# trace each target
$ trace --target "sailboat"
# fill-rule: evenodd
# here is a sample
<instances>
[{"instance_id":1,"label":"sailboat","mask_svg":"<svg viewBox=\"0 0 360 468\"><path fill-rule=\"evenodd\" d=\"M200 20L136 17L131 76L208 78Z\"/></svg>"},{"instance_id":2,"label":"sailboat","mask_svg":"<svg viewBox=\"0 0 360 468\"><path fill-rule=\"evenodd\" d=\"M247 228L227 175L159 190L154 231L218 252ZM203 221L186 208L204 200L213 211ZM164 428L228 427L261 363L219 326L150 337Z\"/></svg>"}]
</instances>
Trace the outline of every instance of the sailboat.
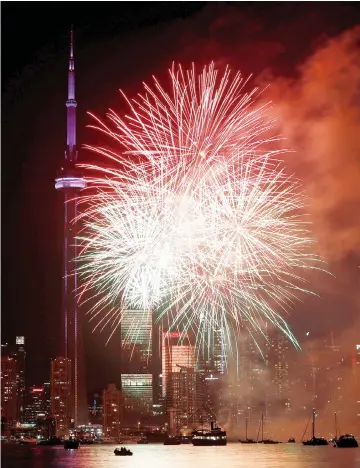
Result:
<instances>
[{"instance_id":1,"label":"sailboat","mask_svg":"<svg viewBox=\"0 0 360 468\"><path fill-rule=\"evenodd\" d=\"M278 444L281 442L270 439L264 439L264 416L262 413L261 424L261 431L262 437L260 442L258 443L269 444ZM258 432L257 441L258 441L259 434L259 430ZM259 429L260 431L260 426Z\"/></svg>"},{"instance_id":2,"label":"sailboat","mask_svg":"<svg viewBox=\"0 0 360 468\"><path fill-rule=\"evenodd\" d=\"M258 442L252 439L248 439L248 418L246 418L245 421L245 440L243 440L239 439L239 442L245 444L254 444Z\"/></svg>"},{"instance_id":3,"label":"sailboat","mask_svg":"<svg viewBox=\"0 0 360 468\"><path fill-rule=\"evenodd\" d=\"M302 441L303 445L310 446L321 446L328 445L328 444L327 440L321 437L320 438L316 437L315 436L315 418L316 414L315 409L313 409L312 420L312 437L310 440L306 441ZM309 423L308 423L305 430L304 434L306 433L307 429Z\"/></svg>"},{"instance_id":4,"label":"sailboat","mask_svg":"<svg viewBox=\"0 0 360 468\"><path fill-rule=\"evenodd\" d=\"M338 432L339 424L338 426L337 415L335 411L335 432L334 447L343 448L354 448L358 447L358 443L355 437L351 434L345 434L338 437Z\"/></svg>"}]
</instances>

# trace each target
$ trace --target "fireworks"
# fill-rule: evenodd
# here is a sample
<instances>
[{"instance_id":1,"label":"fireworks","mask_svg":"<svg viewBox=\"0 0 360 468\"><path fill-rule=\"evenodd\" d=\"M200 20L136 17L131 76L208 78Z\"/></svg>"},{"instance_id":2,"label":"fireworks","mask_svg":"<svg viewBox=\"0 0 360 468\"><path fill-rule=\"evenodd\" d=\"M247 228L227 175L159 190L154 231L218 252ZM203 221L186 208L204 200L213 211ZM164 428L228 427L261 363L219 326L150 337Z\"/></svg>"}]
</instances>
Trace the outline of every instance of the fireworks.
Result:
<instances>
[{"instance_id":1,"label":"fireworks","mask_svg":"<svg viewBox=\"0 0 360 468\"><path fill-rule=\"evenodd\" d=\"M304 200L298 181L286 175L276 147L277 138L270 138L273 123L268 115L269 105L260 104L258 90L244 92L246 83L238 72L232 79L228 68L222 77L211 65L197 77L194 69L185 72L179 67L170 71L172 92L167 94L155 79L155 91L145 85L145 94L128 103L131 112L124 120L110 111L110 127L98 120L97 128L112 138L118 147L117 152L104 148L90 148L107 159L107 165L87 166L89 189L81 198L83 231L80 239L82 248L78 266L83 282L81 299L90 301L90 314L102 328L108 325L115 327L120 323L123 310L127 308L156 311L160 319L167 319L172 327L192 328L203 338L205 329L221 327L228 343L243 323L254 333L263 331L265 323L271 322L297 344L283 317L304 287L304 269L316 267L317 257L310 252L312 243L303 214Z\"/></svg>"}]
</instances>

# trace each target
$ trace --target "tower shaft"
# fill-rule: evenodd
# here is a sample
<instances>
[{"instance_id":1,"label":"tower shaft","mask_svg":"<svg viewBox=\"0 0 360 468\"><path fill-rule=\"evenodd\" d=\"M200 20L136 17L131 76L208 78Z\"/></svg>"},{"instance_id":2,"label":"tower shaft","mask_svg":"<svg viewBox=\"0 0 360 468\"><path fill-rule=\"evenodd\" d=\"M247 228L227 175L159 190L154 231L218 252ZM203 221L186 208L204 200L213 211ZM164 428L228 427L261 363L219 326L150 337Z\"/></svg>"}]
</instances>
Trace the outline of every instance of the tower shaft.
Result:
<instances>
[{"instance_id":1,"label":"tower shaft","mask_svg":"<svg viewBox=\"0 0 360 468\"><path fill-rule=\"evenodd\" d=\"M73 31L71 31L70 52L68 74L68 94L66 103L67 113L67 144L65 154L65 164L61 169L55 181L55 188L64 192L64 228L63 261L62 312L64 336L63 343L63 356L71 362L70 368L69 385L70 392L69 399L69 409L68 420L76 426L84 422L87 414L81 333L81 323L78 312L77 300L78 284L78 277L76 261L78 255L77 246L77 207L79 191L87 185L76 165L78 154L76 146L76 111L77 103L75 99L75 69L74 54Z\"/></svg>"}]
</instances>

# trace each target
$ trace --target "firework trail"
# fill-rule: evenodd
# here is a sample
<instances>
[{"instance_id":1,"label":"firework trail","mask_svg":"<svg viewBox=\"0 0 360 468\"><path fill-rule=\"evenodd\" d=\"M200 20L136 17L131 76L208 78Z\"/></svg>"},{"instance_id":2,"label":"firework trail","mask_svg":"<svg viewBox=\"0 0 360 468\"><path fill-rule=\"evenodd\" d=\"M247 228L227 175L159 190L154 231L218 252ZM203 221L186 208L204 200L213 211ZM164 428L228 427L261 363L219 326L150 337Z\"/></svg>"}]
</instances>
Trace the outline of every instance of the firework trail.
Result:
<instances>
[{"instance_id":1,"label":"firework trail","mask_svg":"<svg viewBox=\"0 0 360 468\"><path fill-rule=\"evenodd\" d=\"M318 258L311 251L312 242L303 213L305 204L298 181L285 174L276 145L277 138L270 138L273 122L268 116L269 105L260 105L258 89L245 93L246 83L238 72L233 78L228 68L221 77L212 64L197 77L194 69L184 72L180 66L170 71L172 89L168 94L156 80L154 90L144 84L145 93L129 103L130 113L123 120L112 110L109 114L109 126L97 119L96 128L113 139L118 147L116 152L103 147L89 148L106 159L106 165L86 165L89 188L83 193L81 221L84 227L81 237L82 248L78 267L83 280L81 300L92 300L89 313L101 328L111 325L114 329L121 321L123 310L130 308L156 311L159 320L166 319L171 326L194 329L201 340L208 328L221 328L229 343L244 323L252 334L263 333L264 324L270 322L284 332L296 346L297 342L283 318L301 291L305 291L305 270L317 267Z\"/></svg>"}]
</instances>

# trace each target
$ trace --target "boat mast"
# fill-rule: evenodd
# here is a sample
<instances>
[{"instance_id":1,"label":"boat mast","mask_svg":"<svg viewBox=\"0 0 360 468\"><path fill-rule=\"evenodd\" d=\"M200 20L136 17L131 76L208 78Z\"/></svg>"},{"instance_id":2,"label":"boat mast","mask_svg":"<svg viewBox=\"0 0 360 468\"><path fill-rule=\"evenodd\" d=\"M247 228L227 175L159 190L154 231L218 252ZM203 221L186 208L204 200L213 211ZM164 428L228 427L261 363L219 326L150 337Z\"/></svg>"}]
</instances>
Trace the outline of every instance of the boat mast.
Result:
<instances>
[{"instance_id":1,"label":"boat mast","mask_svg":"<svg viewBox=\"0 0 360 468\"><path fill-rule=\"evenodd\" d=\"M338 427L337 418L337 414L335 411L335 438L337 441L338 431Z\"/></svg>"},{"instance_id":2,"label":"boat mast","mask_svg":"<svg viewBox=\"0 0 360 468\"><path fill-rule=\"evenodd\" d=\"M262 412L262 443L264 440L264 416Z\"/></svg>"},{"instance_id":3,"label":"boat mast","mask_svg":"<svg viewBox=\"0 0 360 468\"><path fill-rule=\"evenodd\" d=\"M246 430L246 439L245 440L249 439L248 438L247 436L248 428L248 420L247 416L245 420Z\"/></svg>"},{"instance_id":4,"label":"boat mast","mask_svg":"<svg viewBox=\"0 0 360 468\"><path fill-rule=\"evenodd\" d=\"M313 428L312 433L312 438L315 439L315 409L313 409L313 415L312 430Z\"/></svg>"}]
</instances>

